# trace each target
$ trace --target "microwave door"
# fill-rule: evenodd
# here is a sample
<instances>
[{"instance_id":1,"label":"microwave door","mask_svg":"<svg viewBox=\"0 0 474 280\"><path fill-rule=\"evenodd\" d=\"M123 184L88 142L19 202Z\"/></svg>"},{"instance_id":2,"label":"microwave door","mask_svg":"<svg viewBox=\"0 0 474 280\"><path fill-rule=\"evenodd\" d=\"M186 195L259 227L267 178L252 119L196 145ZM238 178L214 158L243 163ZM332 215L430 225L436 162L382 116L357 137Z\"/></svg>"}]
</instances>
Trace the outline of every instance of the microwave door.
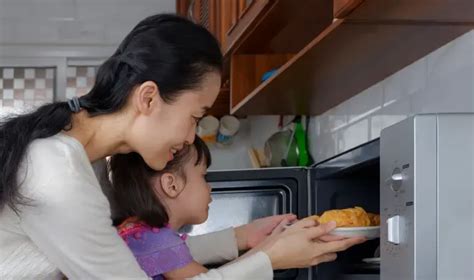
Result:
<instances>
[{"instance_id":1,"label":"microwave door","mask_svg":"<svg viewBox=\"0 0 474 280\"><path fill-rule=\"evenodd\" d=\"M198 235L248 223L256 219L268 216L289 213L293 213L302 218L309 215L308 198L307 169L301 168L272 168L270 169L234 170L220 171L209 171L206 179L212 187L211 195L213 200L210 206L208 220L203 224L185 227L181 230L191 235ZM274 279L309 279L309 269L293 269L274 272Z\"/></svg>"},{"instance_id":2,"label":"microwave door","mask_svg":"<svg viewBox=\"0 0 474 280\"><path fill-rule=\"evenodd\" d=\"M307 195L307 170L295 168L277 168L273 169L212 171L208 172L206 179L212 187L212 192L211 194L213 201L210 205L209 216L206 223L192 227L189 234L202 234L233 226L244 224L256 219L268 216L289 213L293 213L300 217L304 217L308 215Z\"/></svg>"}]
</instances>

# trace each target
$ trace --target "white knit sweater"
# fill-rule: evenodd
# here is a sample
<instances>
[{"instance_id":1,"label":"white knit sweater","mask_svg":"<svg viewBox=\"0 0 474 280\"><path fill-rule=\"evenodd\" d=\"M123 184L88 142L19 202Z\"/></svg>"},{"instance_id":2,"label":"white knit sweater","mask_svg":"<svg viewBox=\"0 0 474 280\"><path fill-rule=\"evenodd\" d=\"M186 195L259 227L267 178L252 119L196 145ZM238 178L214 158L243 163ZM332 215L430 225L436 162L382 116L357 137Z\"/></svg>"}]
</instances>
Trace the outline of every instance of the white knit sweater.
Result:
<instances>
[{"instance_id":1,"label":"white knit sweater","mask_svg":"<svg viewBox=\"0 0 474 280\"><path fill-rule=\"evenodd\" d=\"M102 191L83 147L77 140L62 133L52 137L34 141L30 146L19 174L22 194L33 200L33 206L21 206L21 212L18 216L8 206L0 212L0 279L59 279L62 273L71 279L139 279L148 278L140 268L126 244L121 240L111 222L109 204ZM243 260L198 276L194 279L271 279L273 274L268 256L261 252ZM236 257L237 251L233 230L226 230L210 236L190 238L188 244L194 257L199 261L229 260Z\"/></svg>"}]
</instances>

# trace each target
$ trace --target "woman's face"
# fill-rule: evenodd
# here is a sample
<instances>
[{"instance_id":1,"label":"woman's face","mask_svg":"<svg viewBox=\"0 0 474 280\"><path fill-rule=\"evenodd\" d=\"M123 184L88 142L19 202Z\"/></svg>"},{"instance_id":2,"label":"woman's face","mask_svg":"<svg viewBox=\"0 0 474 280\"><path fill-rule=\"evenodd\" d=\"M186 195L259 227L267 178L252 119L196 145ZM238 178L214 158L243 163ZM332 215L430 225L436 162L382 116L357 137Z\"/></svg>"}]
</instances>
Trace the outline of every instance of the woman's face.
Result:
<instances>
[{"instance_id":1,"label":"woman's face","mask_svg":"<svg viewBox=\"0 0 474 280\"><path fill-rule=\"evenodd\" d=\"M151 94L147 97L146 93L137 93L134 102L138 109L133 125L131 125L129 144L133 150L139 153L150 167L156 170L160 170L164 168L167 162L171 160L176 152L183 148L184 144L194 142L196 126L198 121L214 103L220 90L221 80L220 74L216 72L211 72L204 76L201 86L194 89L185 91L169 104L160 98L158 92ZM157 89L159 92L159 84Z\"/></svg>"}]
</instances>

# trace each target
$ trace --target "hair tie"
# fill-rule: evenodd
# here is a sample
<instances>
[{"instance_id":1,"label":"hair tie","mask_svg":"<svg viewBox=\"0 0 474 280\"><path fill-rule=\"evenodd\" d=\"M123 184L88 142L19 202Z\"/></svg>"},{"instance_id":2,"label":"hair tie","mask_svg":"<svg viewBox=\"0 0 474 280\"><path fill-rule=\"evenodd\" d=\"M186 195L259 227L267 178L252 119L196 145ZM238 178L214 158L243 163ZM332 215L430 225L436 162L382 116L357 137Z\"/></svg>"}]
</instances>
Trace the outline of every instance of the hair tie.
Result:
<instances>
[{"instance_id":1,"label":"hair tie","mask_svg":"<svg viewBox=\"0 0 474 280\"><path fill-rule=\"evenodd\" d=\"M76 113L80 112L81 108L79 99L78 97L74 97L70 99L67 102L68 105L70 110L74 113Z\"/></svg>"}]
</instances>

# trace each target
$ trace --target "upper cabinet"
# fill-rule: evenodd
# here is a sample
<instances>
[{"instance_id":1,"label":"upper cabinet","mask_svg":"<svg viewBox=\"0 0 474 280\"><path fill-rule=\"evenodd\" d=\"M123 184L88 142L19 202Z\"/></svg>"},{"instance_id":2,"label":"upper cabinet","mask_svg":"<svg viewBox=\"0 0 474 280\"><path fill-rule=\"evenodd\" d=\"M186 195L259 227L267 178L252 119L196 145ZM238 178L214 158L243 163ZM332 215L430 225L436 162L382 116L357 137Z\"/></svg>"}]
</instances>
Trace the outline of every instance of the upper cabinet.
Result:
<instances>
[{"instance_id":1,"label":"upper cabinet","mask_svg":"<svg viewBox=\"0 0 474 280\"><path fill-rule=\"evenodd\" d=\"M223 95L227 95L231 113L239 115L268 114L297 114L318 115L335 106L461 35L474 28L474 6L472 0L303 0L269 0L237 1L195 1L194 5L205 3L216 10L206 17L216 19L208 28L214 33L221 43L225 64L225 81Z\"/></svg>"},{"instance_id":2,"label":"upper cabinet","mask_svg":"<svg viewBox=\"0 0 474 280\"><path fill-rule=\"evenodd\" d=\"M255 3L261 1L243 0L176 0L176 9L177 13L193 21L202 25L206 28L216 37L220 44L223 54L238 30L237 24L250 7L255 7ZM218 96L216 101L211 109L208 113L215 116L222 116L230 113L230 92L229 69L230 61L225 59L224 64L223 82L220 94Z\"/></svg>"}]
</instances>

